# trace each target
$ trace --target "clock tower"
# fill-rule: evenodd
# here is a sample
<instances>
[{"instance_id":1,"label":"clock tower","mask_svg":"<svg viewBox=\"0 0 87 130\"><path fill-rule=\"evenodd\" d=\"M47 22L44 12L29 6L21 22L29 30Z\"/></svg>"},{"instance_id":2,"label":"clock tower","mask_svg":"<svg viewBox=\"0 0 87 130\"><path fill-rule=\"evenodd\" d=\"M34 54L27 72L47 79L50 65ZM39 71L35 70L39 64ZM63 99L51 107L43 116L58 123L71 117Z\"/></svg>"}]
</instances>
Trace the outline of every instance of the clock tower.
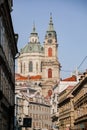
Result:
<instances>
[{"instance_id":1,"label":"clock tower","mask_svg":"<svg viewBox=\"0 0 87 130\"><path fill-rule=\"evenodd\" d=\"M48 29L46 32L44 43L44 57L45 55L42 68L43 72L44 85L42 86L46 87L47 90L47 87L49 92L49 89L53 89L52 88L60 79L60 64L58 60L58 48L57 37L56 30L55 32L52 19L52 15L50 15L50 20L49 24Z\"/></svg>"}]
</instances>

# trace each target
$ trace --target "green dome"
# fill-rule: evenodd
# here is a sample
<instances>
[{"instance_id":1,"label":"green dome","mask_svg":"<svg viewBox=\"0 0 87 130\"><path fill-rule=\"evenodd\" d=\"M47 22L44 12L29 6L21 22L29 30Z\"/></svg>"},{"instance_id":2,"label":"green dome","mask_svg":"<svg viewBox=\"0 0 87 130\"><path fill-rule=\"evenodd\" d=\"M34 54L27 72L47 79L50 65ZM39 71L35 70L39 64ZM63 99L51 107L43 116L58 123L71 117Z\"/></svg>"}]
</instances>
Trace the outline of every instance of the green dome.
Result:
<instances>
[{"instance_id":1,"label":"green dome","mask_svg":"<svg viewBox=\"0 0 87 130\"><path fill-rule=\"evenodd\" d=\"M33 30L31 34L30 33L30 38L28 43L25 47L20 50L21 55L23 53L44 53L44 49L41 45L39 41L38 33L36 33L36 29L34 24L33 26Z\"/></svg>"},{"instance_id":2,"label":"green dome","mask_svg":"<svg viewBox=\"0 0 87 130\"><path fill-rule=\"evenodd\" d=\"M38 52L39 53L44 53L44 49L41 45L40 43L35 43L31 44L33 43L28 43L25 47L21 49L20 53L34 53Z\"/></svg>"}]
</instances>

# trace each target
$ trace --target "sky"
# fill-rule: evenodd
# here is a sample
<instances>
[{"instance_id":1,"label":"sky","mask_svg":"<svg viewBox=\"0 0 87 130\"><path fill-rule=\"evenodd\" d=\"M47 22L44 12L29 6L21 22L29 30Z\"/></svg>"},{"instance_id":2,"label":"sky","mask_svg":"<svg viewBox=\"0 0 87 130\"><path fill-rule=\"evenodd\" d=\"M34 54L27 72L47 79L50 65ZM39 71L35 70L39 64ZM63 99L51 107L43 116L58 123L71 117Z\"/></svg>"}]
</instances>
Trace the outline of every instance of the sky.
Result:
<instances>
[{"instance_id":1,"label":"sky","mask_svg":"<svg viewBox=\"0 0 87 130\"><path fill-rule=\"evenodd\" d=\"M58 46L58 59L61 65L60 77L63 78L65 78L71 76L72 72L73 72L77 69L79 70L77 71L84 72L87 68L87 0L13 0L13 10L11 14L15 34L16 33L18 33L19 36L17 45L19 52L21 48L22 48L28 43L30 34L32 32L33 24L34 22L35 24L37 33L38 33L40 43L43 44L46 32L47 31L50 18L50 13L52 13L53 25L54 23L54 28L57 34ZM17 69L17 65L16 63L16 67Z\"/></svg>"}]
</instances>

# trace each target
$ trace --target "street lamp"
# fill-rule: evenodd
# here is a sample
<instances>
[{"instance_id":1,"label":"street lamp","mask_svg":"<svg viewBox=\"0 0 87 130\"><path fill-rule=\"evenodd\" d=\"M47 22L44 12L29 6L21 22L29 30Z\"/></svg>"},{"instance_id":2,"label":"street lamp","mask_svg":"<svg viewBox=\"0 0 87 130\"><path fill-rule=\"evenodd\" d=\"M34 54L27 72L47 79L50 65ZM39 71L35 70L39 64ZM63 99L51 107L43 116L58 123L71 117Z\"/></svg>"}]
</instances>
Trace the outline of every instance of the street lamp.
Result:
<instances>
[{"instance_id":1,"label":"street lamp","mask_svg":"<svg viewBox=\"0 0 87 130\"><path fill-rule=\"evenodd\" d=\"M18 130L21 130L21 125L22 119L23 118L19 117L18 122Z\"/></svg>"}]
</instances>

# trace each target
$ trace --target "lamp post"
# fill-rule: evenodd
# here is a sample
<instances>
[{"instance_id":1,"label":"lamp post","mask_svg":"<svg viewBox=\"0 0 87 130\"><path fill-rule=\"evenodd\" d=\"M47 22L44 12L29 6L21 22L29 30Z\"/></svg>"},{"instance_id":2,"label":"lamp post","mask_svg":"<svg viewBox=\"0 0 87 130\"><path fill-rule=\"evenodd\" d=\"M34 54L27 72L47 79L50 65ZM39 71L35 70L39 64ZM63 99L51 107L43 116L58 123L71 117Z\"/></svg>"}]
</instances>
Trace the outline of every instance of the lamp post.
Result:
<instances>
[{"instance_id":1,"label":"lamp post","mask_svg":"<svg viewBox=\"0 0 87 130\"><path fill-rule=\"evenodd\" d=\"M23 118L19 117L18 122L19 125L18 130L21 130L21 125L22 119Z\"/></svg>"},{"instance_id":2,"label":"lamp post","mask_svg":"<svg viewBox=\"0 0 87 130\"><path fill-rule=\"evenodd\" d=\"M20 100L23 100L23 98L20 96L19 95L15 95L15 122L16 122L16 125L15 128L16 130L21 130L22 129L21 123L22 123L22 116L21 115L22 112L19 114L19 107L23 108L23 104L19 104ZM18 115L19 115L19 116Z\"/></svg>"}]
</instances>

